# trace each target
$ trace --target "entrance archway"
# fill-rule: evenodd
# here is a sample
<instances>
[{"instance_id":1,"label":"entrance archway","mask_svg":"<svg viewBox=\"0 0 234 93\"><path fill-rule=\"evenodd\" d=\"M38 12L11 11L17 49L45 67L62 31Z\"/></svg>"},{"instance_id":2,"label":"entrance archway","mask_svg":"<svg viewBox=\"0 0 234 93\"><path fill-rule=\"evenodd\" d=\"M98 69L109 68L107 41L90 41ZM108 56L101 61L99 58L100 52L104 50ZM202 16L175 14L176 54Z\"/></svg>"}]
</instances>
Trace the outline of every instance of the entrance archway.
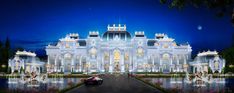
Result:
<instances>
[{"instance_id":1,"label":"entrance archway","mask_svg":"<svg viewBox=\"0 0 234 93\"><path fill-rule=\"evenodd\" d=\"M71 67L72 55L69 53L65 53L67 54L64 54L63 58L64 56L64 70L63 68L64 72L71 72Z\"/></svg>"},{"instance_id":2,"label":"entrance archway","mask_svg":"<svg viewBox=\"0 0 234 93\"><path fill-rule=\"evenodd\" d=\"M162 56L162 64L163 72L165 73L169 73L170 71L170 54L166 53L165 52Z\"/></svg>"},{"instance_id":3,"label":"entrance archway","mask_svg":"<svg viewBox=\"0 0 234 93\"><path fill-rule=\"evenodd\" d=\"M114 61L113 66L114 64L114 72L119 72L120 70L120 60L121 54L119 50L117 49L116 48L113 52Z\"/></svg>"}]
</instances>

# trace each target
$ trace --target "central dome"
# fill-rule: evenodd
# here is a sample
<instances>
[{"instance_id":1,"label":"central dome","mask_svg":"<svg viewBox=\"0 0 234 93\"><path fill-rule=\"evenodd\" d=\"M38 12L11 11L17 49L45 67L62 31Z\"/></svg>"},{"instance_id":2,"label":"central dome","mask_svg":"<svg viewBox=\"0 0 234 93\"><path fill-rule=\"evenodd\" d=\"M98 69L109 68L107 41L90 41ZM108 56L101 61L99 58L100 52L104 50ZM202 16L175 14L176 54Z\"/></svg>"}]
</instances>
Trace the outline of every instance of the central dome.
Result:
<instances>
[{"instance_id":1,"label":"central dome","mask_svg":"<svg viewBox=\"0 0 234 93\"><path fill-rule=\"evenodd\" d=\"M103 37L103 40L109 41L114 39L115 37L119 37L120 39L121 40L126 41L131 39L131 37L130 33L126 31L126 25L121 25L120 23L117 27L114 23L113 26L109 26L109 24L107 28L108 28L107 32L104 33L102 39Z\"/></svg>"}]
</instances>

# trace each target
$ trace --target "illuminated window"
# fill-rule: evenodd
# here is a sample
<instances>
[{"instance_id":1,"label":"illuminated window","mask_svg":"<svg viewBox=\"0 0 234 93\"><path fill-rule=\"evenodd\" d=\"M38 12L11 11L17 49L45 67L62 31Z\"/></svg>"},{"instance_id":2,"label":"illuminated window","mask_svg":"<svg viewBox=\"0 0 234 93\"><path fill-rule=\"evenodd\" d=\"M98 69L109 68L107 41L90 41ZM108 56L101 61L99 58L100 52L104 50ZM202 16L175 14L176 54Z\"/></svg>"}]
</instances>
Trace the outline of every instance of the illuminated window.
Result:
<instances>
[{"instance_id":1,"label":"illuminated window","mask_svg":"<svg viewBox=\"0 0 234 93\"><path fill-rule=\"evenodd\" d=\"M109 60L109 56L107 52L105 52L104 55L104 60Z\"/></svg>"},{"instance_id":2,"label":"illuminated window","mask_svg":"<svg viewBox=\"0 0 234 93\"><path fill-rule=\"evenodd\" d=\"M96 47L95 49L94 47L90 49L90 54L92 55L96 55L97 52Z\"/></svg>"},{"instance_id":3,"label":"illuminated window","mask_svg":"<svg viewBox=\"0 0 234 93\"><path fill-rule=\"evenodd\" d=\"M114 60L115 62L119 62L120 58L120 51L116 50L114 50Z\"/></svg>"},{"instance_id":4,"label":"illuminated window","mask_svg":"<svg viewBox=\"0 0 234 93\"><path fill-rule=\"evenodd\" d=\"M67 48L70 48L69 44L67 42L65 47Z\"/></svg>"},{"instance_id":5,"label":"illuminated window","mask_svg":"<svg viewBox=\"0 0 234 93\"><path fill-rule=\"evenodd\" d=\"M164 60L169 59L170 55L166 53L165 54L164 53L162 57Z\"/></svg>"},{"instance_id":6,"label":"illuminated window","mask_svg":"<svg viewBox=\"0 0 234 93\"><path fill-rule=\"evenodd\" d=\"M217 69L219 68L219 63L220 62L216 61L214 63L214 68Z\"/></svg>"},{"instance_id":7,"label":"illuminated window","mask_svg":"<svg viewBox=\"0 0 234 93\"><path fill-rule=\"evenodd\" d=\"M177 45L174 41L173 46L177 46Z\"/></svg>"},{"instance_id":8,"label":"illuminated window","mask_svg":"<svg viewBox=\"0 0 234 93\"><path fill-rule=\"evenodd\" d=\"M141 55L142 57L144 52L143 48L139 47L137 50L137 55L141 57Z\"/></svg>"},{"instance_id":9,"label":"illuminated window","mask_svg":"<svg viewBox=\"0 0 234 93\"><path fill-rule=\"evenodd\" d=\"M125 54L125 60L128 60L129 58L128 54Z\"/></svg>"},{"instance_id":10,"label":"illuminated window","mask_svg":"<svg viewBox=\"0 0 234 93\"><path fill-rule=\"evenodd\" d=\"M168 48L168 44L164 44L163 47L164 48Z\"/></svg>"},{"instance_id":11,"label":"illuminated window","mask_svg":"<svg viewBox=\"0 0 234 93\"><path fill-rule=\"evenodd\" d=\"M70 59L71 58L71 54L68 53L63 56L67 59Z\"/></svg>"}]
</instances>

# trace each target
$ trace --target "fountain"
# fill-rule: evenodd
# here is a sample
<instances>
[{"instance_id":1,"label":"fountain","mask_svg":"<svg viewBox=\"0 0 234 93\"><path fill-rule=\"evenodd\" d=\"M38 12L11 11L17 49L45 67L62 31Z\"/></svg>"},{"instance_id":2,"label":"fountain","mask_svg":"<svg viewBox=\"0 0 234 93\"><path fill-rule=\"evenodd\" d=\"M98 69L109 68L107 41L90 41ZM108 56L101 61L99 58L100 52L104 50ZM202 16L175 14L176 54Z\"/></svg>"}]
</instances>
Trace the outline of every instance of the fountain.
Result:
<instances>
[{"instance_id":1,"label":"fountain","mask_svg":"<svg viewBox=\"0 0 234 93\"><path fill-rule=\"evenodd\" d=\"M8 82L10 85L11 83L18 84L27 84L27 86L39 86L40 83L47 83L48 80L46 79L48 78L47 73L45 74L41 74L41 71L45 63L40 61L39 58L37 58L35 53L31 52L23 51L17 51L14 58L13 59L9 59L8 64L11 69L11 74L9 75Z\"/></svg>"},{"instance_id":2,"label":"fountain","mask_svg":"<svg viewBox=\"0 0 234 93\"><path fill-rule=\"evenodd\" d=\"M33 87L41 85L39 84L41 83L46 83L48 82L48 78L47 74L42 74L36 71L32 71L29 76L24 74L25 73L22 73L20 74L20 78L17 78L17 75L14 73L13 73L10 75L11 77L12 78L8 78L8 83L10 84L14 83L15 84L27 84L28 87L35 86Z\"/></svg>"},{"instance_id":3,"label":"fountain","mask_svg":"<svg viewBox=\"0 0 234 93\"><path fill-rule=\"evenodd\" d=\"M191 76L190 76L188 72L186 73L185 82L190 83L194 83L195 85L193 86L205 86L206 83L213 83L213 79L212 74L207 74L206 72L202 73L203 72L198 72L194 74L194 78Z\"/></svg>"},{"instance_id":4,"label":"fountain","mask_svg":"<svg viewBox=\"0 0 234 93\"><path fill-rule=\"evenodd\" d=\"M16 73L11 72L13 73L10 75L12 77L8 79L8 83L16 83L23 84L27 84L28 87L35 86L33 87L41 85L39 84L41 83L46 83L48 78L47 73L45 74L41 74L39 70L38 72L37 65L39 65L34 62L33 62L29 65L31 65L31 69L30 73L31 71L30 75L29 72L25 75L25 74L26 73L22 72L18 75L20 75L20 79L19 77L18 79Z\"/></svg>"}]
</instances>

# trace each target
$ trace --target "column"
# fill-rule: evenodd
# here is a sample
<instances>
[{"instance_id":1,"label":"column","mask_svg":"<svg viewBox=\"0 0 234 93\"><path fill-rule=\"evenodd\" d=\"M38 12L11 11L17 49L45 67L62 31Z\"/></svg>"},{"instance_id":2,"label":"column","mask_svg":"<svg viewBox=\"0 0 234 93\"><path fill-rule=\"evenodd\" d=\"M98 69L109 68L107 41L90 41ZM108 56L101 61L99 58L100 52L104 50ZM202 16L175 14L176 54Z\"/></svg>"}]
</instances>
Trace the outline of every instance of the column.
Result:
<instances>
[{"instance_id":1,"label":"column","mask_svg":"<svg viewBox=\"0 0 234 93\"><path fill-rule=\"evenodd\" d=\"M74 65L74 56L72 56L71 69L71 71L69 72L74 72L74 68L73 69ZM73 70L73 71L72 71L72 70Z\"/></svg>"},{"instance_id":2,"label":"column","mask_svg":"<svg viewBox=\"0 0 234 93\"><path fill-rule=\"evenodd\" d=\"M89 61L88 64L88 72L92 71L90 70L91 64L92 61Z\"/></svg>"},{"instance_id":3,"label":"column","mask_svg":"<svg viewBox=\"0 0 234 93\"><path fill-rule=\"evenodd\" d=\"M96 72L100 71L99 61L98 57L99 58L97 54L96 61L96 66L97 64L96 68Z\"/></svg>"},{"instance_id":4,"label":"column","mask_svg":"<svg viewBox=\"0 0 234 93\"><path fill-rule=\"evenodd\" d=\"M38 72L41 73L40 70L40 66L38 66L39 70Z\"/></svg>"},{"instance_id":5,"label":"column","mask_svg":"<svg viewBox=\"0 0 234 93\"><path fill-rule=\"evenodd\" d=\"M184 64L186 64L186 59L187 59L185 55L184 56Z\"/></svg>"},{"instance_id":6,"label":"column","mask_svg":"<svg viewBox=\"0 0 234 93\"><path fill-rule=\"evenodd\" d=\"M129 52L129 72L132 72L133 70L132 60L132 56Z\"/></svg>"},{"instance_id":7,"label":"column","mask_svg":"<svg viewBox=\"0 0 234 93\"><path fill-rule=\"evenodd\" d=\"M154 56L152 56L153 58L153 72L155 72L155 60Z\"/></svg>"},{"instance_id":8,"label":"column","mask_svg":"<svg viewBox=\"0 0 234 93\"><path fill-rule=\"evenodd\" d=\"M177 63L176 65L177 69L177 73L179 70L179 56L177 56Z\"/></svg>"},{"instance_id":9,"label":"column","mask_svg":"<svg viewBox=\"0 0 234 93\"><path fill-rule=\"evenodd\" d=\"M57 57L56 55L55 60L54 71L57 72Z\"/></svg>"},{"instance_id":10,"label":"column","mask_svg":"<svg viewBox=\"0 0 234 93\"><path fill-rule=\"evenodd\" d=\"M50 56L48 55L47 59L47 63L48 67L47 68L47 72L51 71L50 70L50 65L51 67L50 62Z\"/></svg>"},{"instance_id":11,"label":"column","mask_svg":"<svg viewBox=\"0 0 234 93\"><path fill-rule=\"evenodd\" d=\"M120 53L121 55L121 72L124 72L124 53Z\"/></svg>"},{"instance_id":12,"label":"column","mask_svg":"<svg viewBox=\"0 0 234 93\"><path fill-rule=\"evenodd\" d=\"M110 62L109 68L109 72L112 72L113 70L112 64L113 66L112 61L112 54L110 54L110 60L109 64Z\"/></svg>"},{"instance_id":13,"label":"column","mask_svg":"<svg viewBox=\"0 0 234 93\"><path fill-rule=\"evenodd\" d=\"M50 64L50 56L48 55L47 59L47 63Z\"/></svg>"},{"instance_id":14,"label":"column","mask_svg":"<svg viewBox=\"0 0 234 93\"><path fill-rule=\"evenodd\" d=\"M186 58L187 59L185 55L184 56L184 65L187 64L186 62ZM183 68L186 73L187 70L188 69L183 67Z\"/></svg>"},{"instance_id":15,"label":"column","mask_svg":"<svg viewBox=\"0 0 234 93\"><path fill-rule=\"evenodd\" d=\"M79 72L82 72L82 67L81 62L82 64L81 60L82 62L82 56L78 57L80 58L79 61Z\"/></svg>"},{"instance_id":16,"label":"column","mask_svg":"<svg viewBox=\"0 0 234 93\"><path fill-rule=\"evenodd\" d=\"M162 65L162 61L160 57L159 62L160 60L160 67Z\"/></svg>"},{"instance_id":17,"label":"column","mask_svg":"<svg viewBox=\"0 0 234 93\"><path fill-rule=\"evenodd\" d=\"M104 64L103 63L104 59L104 55L102 53L101 59L101 63L100 68L101 72L104 72L103 66Z\"/></svg>"},{"instance_id":18,"label":"column","mask_svg":"<svg viewBox=\"0 0 234 93\"><path fill-rule=\"evenodd\" d=\"M159 72L159 66L160 68L159 64L155 66L156 73L157 72ZM158 59L159 59L157 55L156 54L154 61L155 59L156 63L159 63Z\"/></svg>"},{"instance_id":19,"label":"column","mask_svg":"<svg viewBox=\"0 0 234 93\"><path fill-rule=\"evenodd\" d=\"M195 73L195 66L191 66L193 67L193 73Z\"/></svg>"},{"instance_id":20,"label":"column","mask_svg":"<svg viewBox=\"0 0 234 93\"><path fill-rule=\"evenodd\" d=\"M61 69L62 67L62 72L64 72L64 58L63 56L61 62L62 60L61 64L62 62L62 66Z\"/></svg>"},{"instance_id":21,"label":"column","mask_svg":"<svg viewBox=\"0 0 234 93\"><path fill-rule=\"evenodd\" d=\"M109 34L107 34L107 42L109 39Z\"/></svg>"},{"instance_id":22,"label":"column","mask_svg":"<svg viewBox=\"0 0 234 93\"><path fill-rule=\"evenodd\" d=\"M172 72L172 61L173 57L170 57L170 70L168 71Z\"/></svg>"},{"instance_id":23,"label":"column","mask_svg":"<svg viewBox=\"0 0 234 93\"><path fill-rule=\"evenodd\" d=\"M163 72L161 71L162 65L161 58L159 58L159 64L160 62L159 68L159 72Z\"/></svg>"},{"instance_id":24,"label":"column","mask_svg":"<svg viewBox=\"0 0 234 93\"><path fill-rule=\"evenodd\" d=\"M125 34L125 42L127 39L127 34ZM120 38L121 38L121 37L120 36Z\"/></svg>"}]
</instances>

